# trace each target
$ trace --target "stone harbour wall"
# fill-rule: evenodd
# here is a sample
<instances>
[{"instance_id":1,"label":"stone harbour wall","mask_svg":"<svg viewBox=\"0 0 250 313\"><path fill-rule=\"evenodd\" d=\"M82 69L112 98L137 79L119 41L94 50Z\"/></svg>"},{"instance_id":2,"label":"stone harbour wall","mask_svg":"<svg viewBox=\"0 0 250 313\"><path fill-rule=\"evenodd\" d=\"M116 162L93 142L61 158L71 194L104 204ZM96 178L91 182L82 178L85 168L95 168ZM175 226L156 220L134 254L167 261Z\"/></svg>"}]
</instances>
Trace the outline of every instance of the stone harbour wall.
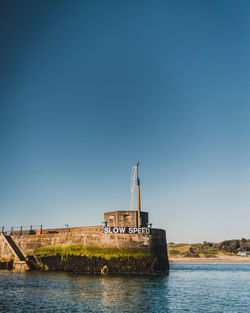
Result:
<instances>
[{"instance_id":1,"label":"stone harbour wall","mask_svg":"<svg viewBox=\"0 0 250 313\"><path fill-rule=\"evenodd\" d=\"M10 260L14 258L13 253L11 249L9 248L8 244L2 235L0 237L0 261L1 259L4 260Z\"/></svg>"},{"instance_id":2,"label":"stone harbour wall","mask_svg":"<svg viewBox=\"0 0 250 313\"><path fill-rule=\"evenodd\" d=\"M147 235L141 234L103 234L103 226L93 226L89 227L72 228L70 232L58 233L59 234L22 235L24 236L16 235L14 238L18 245L26 253L32 252L36 249L48 246L54 246L72 244L82 244L85 246L93 246L103 248L121 248L128 249L139 248L144 250L153 251L157 254L166 255L166 235L164 230L158 229L151 229L151 234Z\"/></svg>"},{"instance_id":3,"label":"stone harbour wall","mask_svg":"<svg viewBox=\"0 0 250 313\"><path fill-rule=\"evenodd\" d=\"M115 257L108 259L108 260L102 257L93 257L70 255L62 257L60 254L53 256L36 256L45 271L49 271L68 272L81 274L100 275L105 275L109 274L113 275L122 274L155 274L168 273L168 263L163 258L157 257ZM33 256L30 256L31 261Z\"/></svg>"},{"instance_id":4,"label":"stone harbour wall","mask_svg":"<svg viewBox=\"0 0 250 313\"><path fill-rule=\"evenodd\" d=\"M104 233L104 228L101 226L92 226L90 227L71 228L69 232L66 230L56 233L47 233L45 229L43 234L33 234L13 235L12 237L21 250L32 258L32 253L37 249L45 247L64 246L78 244L85 246L94 247L105 249L111 248L126 249L137 249L148 254L148 257L137 257L132 255L124 257L113 257L108 260L94 255L90 257L83 255L79 256L75 255L69 255L65 260L65 256L59 255L50 255L38 257L46 270L57 270L79 272L92 274L95 273L101 273L106 271L110 273L145 273L163 271L168 272L168 264L166 234L164 230L158 229L151 229L150 234L126 233L112 234L114 233ZM0 241L0 259L13 259L12 251L4 240L2 235Z\"/></svg>"}]
</instances>

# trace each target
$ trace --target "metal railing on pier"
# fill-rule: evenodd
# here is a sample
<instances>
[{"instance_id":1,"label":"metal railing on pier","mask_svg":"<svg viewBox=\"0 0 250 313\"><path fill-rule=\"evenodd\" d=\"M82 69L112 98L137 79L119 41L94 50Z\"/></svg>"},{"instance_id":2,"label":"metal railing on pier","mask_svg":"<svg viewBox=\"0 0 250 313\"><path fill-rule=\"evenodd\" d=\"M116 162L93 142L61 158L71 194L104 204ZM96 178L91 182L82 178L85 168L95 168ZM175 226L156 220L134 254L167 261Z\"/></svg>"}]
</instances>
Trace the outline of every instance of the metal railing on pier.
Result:
<instances>
[{"instance_id":1,"label":"metal railing on pier","mask_svg":"<svg viewBox=\"0 0 250 313\"><path fill-rule=\"evenodd\" d=\"M21 236L27 234L31 235L50 234L63 233L67 233L71 231L71 230L68 224L65 224L64 227L48 227L44 228L43 225L32 225L26 226L12 227L14 226L8 227L3 226L0 228L0 232L6 235L19 235Z\"/></svg>"}]
</instances>

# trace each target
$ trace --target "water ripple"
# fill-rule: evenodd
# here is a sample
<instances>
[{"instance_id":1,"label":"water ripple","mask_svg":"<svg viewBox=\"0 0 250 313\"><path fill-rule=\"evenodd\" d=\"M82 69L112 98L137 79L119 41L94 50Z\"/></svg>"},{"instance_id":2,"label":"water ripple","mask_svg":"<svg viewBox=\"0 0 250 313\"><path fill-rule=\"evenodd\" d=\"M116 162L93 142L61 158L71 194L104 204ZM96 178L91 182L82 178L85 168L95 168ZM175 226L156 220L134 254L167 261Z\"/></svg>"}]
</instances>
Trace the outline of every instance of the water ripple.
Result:
<instances>
[{"instance_id":1,"label":"water ripple","mask_svg":"<svg viewBox=\"0 0 250 313\"><path fill-rule=\"evenodd\" d=\"M219 312L234 313L249 312L250 302L250 264L172 264L170 276L166 277L108 277L78 276L61 273L37 273L33 272L19 273L0 271L0 312L8 313L21 312L61 312L96 312L100 313L117 312L142 313L149 312L203 312Z\"/></svg>"}]
</instances>

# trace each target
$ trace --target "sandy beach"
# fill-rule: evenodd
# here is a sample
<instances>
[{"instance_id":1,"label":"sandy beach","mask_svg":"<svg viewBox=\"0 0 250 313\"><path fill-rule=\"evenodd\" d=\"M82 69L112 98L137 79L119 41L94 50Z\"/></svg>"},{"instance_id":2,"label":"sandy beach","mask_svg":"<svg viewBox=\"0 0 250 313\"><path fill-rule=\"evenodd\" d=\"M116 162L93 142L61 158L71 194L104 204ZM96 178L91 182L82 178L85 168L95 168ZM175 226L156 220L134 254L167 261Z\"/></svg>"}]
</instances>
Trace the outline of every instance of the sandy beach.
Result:
<instances>
[{"instance_id":1,"label":"sandy beach","mask_svg":"<svg viewBox=\"0 0 250 313\"><path fill-rule=\"evenodd\" d=\"M222 256L224 257L210 258L191 258L193 257L188 258L182 257L184 258L174 258L170 257L169 259L170 263L250 263L250 257L240 257L238 256L232 257Z\"/></svg>"}]
</instances>

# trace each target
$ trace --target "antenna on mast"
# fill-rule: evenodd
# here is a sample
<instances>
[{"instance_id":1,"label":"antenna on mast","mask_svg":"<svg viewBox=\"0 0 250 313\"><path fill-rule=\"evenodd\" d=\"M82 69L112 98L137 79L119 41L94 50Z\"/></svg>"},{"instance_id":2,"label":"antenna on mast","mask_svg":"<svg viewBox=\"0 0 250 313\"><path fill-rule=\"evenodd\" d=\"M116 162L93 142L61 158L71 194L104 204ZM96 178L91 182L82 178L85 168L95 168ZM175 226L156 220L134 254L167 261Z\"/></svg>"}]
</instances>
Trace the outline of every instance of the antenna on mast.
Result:
<instances>
[{"instance_id":1,"label":"antenna on mast","mask_svg":"<svg viewBox=\"0 0 250 313\"><path fill-rule=\"evenodd\" d=\"M131 210L135 209L134 208L134 203L135 197L136 187L137 185L138 203L138 213L137 224L139 228L141 223L140 220L141 203L140 198L140 180L138 174L138 170L139 162L137 162L135 166L132 166L131 170L131 174L129 188L129 192L131 192L130 209Z\"/></svg>"},{"instance_id":2,"label":"antenna on mast","mask_svg":"<svg viewBox=\"0 0 250 313\"><path fill-rule=\"evenodd\" d=\"M137 180L137 170L138 170L137 166L132 166L131 169L131 173L129 185L129 192L131 192L130 206L130 210L134 210L134 201L136 188Z\"/></svg>"}]
</instances>

